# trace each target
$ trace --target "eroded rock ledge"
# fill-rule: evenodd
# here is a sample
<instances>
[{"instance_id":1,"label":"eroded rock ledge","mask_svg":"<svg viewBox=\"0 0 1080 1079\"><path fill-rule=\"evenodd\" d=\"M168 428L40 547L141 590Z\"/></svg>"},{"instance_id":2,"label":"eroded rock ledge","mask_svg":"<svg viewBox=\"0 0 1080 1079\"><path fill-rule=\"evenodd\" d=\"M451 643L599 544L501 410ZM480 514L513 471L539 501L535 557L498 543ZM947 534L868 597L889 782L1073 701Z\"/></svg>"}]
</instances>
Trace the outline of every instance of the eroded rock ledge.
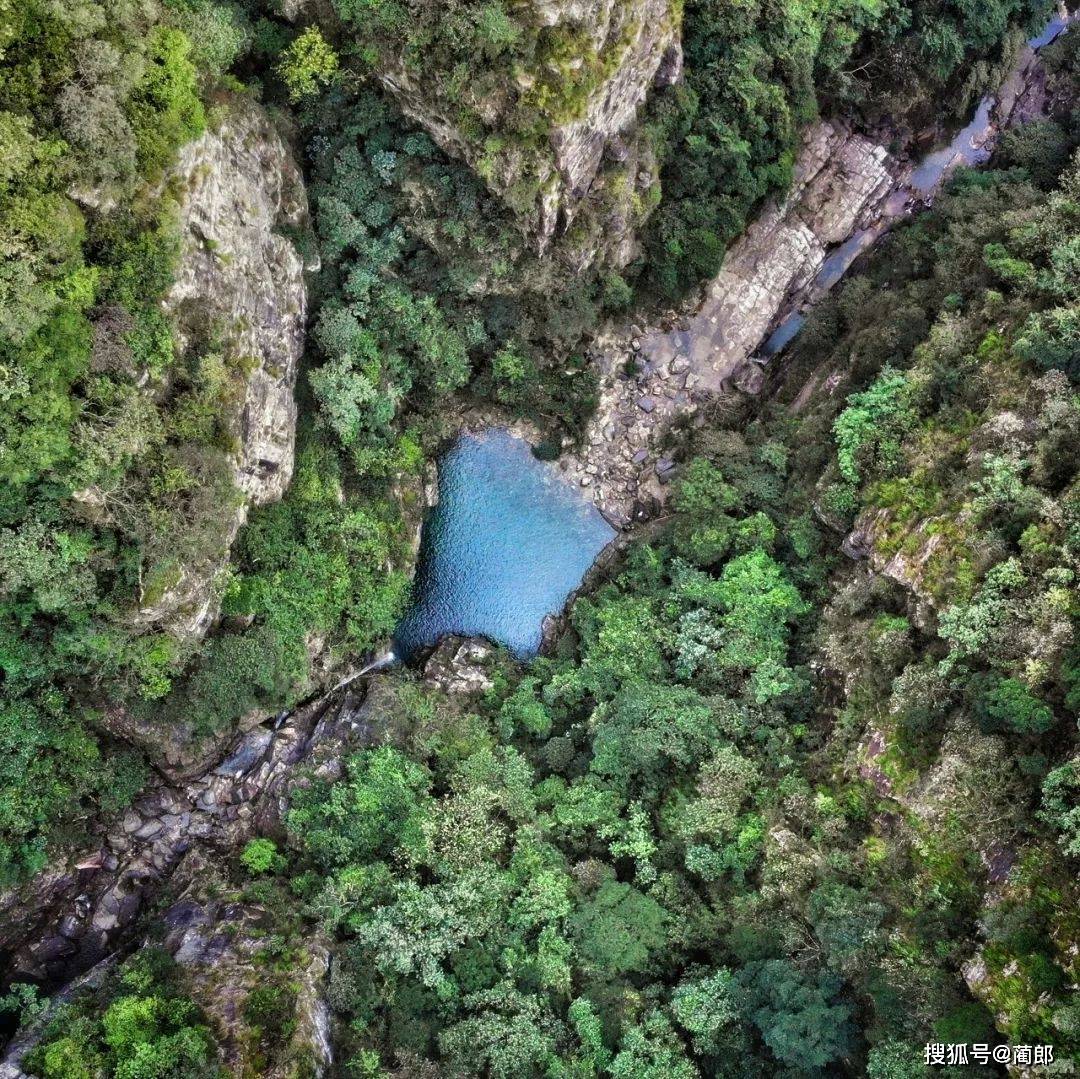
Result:
<instances>
[{"instance_id":1,"label":"eroded rock ledge","mask_svg":"<svg viewBox=\"0 0 1080 1079\"><path fill-rule=\"evenodd\" d=\"M818 276L828 259L847 264L896 222L931 199L938 186L928 191L913 187L913 163L838 121L824 121L807 129L797 158L793 186L784 199L771 201L729 250L718 274L692 312L675 318L672 328L639 329L598 340L596 358L601 376L598 408L586 432L583 449L560 459L566 478L586 489L611 522L620 525L654 514L663 503L676 465L665 449L674 422L692 417L704 403L733 391L755 394L763 389L767 359L757 353L767 336L787 314L812 303L835 283L832 272ZM1045 115L1046 72L1033 49L1026 46L998 95L979 148L988 151L1002 128ZM944 164L943 177L960 163L959 155Z\"/></svg>"},{"instance_id":2,"label":"eroded rock ledge","mask_svg":"<svg viewBox=\"0 0 1080 1079\"><path fill-rule=\"evenodd\" d=\"M6 983L14 977L31 978L53 987L68 984L133 940L157 900L168 895L174 907L185 895L200 909L163 918L177 951L182 950L187 927L196 930L221 920L210 895L201 890L193 859L209 861L234 854L253 834L281 836L292 792L316 779L336 780L349 753L382 742L395 742L407 727L407 709L399 695L400 682L395 675L372 674L324 694L283 717L271 718L236 738L221 762L187 784L153 781L127 810L92 825L91 837L78 849L56 855L51 867L19 887L0 893L0 973ZM448 637L433 651L423 670L424 683L455 697L473 698L490 688L498 652L486 640Z\"/></svg>"},{"instance_id":3,"label":"eroded rock ledge","mask_svg":"<svg viewBox=\"0 0 1080 1079\"><path fill-rule=\"evenodd\" d=\"M858 228L867 226L900 182L901 167L884 149L836 122L815 124L806 134L798 157L792 190L783 201L770 203L727 254L718 276L710 283L699 309L679 329L653 331L602 343L600 403L586 435L587 447L580 456L564 458L563 465L570 479L591 491L597 504L614 521L625 524L634 514L634 503L663 502L663 485L674 464L660 452L664 435L675 418L694 413L702 401L725 390L733 374L757 348L789 299L812 282L830 247L840 243Z\"/></svg>"}]
</instances>

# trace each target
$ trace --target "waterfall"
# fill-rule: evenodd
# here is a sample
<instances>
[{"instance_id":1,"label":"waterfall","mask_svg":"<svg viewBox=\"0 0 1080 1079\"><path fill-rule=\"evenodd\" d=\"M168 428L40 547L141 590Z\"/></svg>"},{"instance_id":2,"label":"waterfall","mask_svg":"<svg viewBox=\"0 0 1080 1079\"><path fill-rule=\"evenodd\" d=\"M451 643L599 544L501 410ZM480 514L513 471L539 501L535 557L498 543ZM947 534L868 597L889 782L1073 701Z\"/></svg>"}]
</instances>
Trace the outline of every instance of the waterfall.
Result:
<instances>
[{"instance_id":1,"label":"waterfall","mask_svg":"<svg viewBox=\"0 0 1080 1079\"><path fill-rule=\"evenodd\" d=\"M401 659L394 649L391 648L376 655L358 671L344 678L335 685L329 692L333 693L368 675L396 666L400 663Z\"/></svg>"}]
</instances>

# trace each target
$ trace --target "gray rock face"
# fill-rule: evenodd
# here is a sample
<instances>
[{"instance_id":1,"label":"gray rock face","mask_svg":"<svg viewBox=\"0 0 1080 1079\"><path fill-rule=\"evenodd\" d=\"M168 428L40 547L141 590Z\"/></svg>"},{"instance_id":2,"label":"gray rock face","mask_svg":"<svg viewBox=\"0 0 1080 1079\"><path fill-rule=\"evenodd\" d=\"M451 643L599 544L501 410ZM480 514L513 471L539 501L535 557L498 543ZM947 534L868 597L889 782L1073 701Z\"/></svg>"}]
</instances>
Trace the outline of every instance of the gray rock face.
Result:
<instances>
[{"instance_id":1,"label":"gray rock face","mask_svg":"<svg viewBox=\"0 0 1080 1079\"><path fill-rule=\"evenodd\" d=\"M174 878L172 888L180 893L161 916L162 944L184 971L185 988L206 1014L218 1038L229 1074L247 1074L251 1065L247 1056L250 1031L244 1008L251 991L267 984L266 938L275 928L273 915L260 904L236 900L223 873L196 850L186 855ZM325 998L326 978L330 960L328 943L318 933L306 940L288 975L292 992L292 1030L286 1044L275 1045L275 1061L259 1073L269 1079L287 1079L303 1074L315 1079L325 1075L333 1062L329 1008Z\"/></svg>"},{"instance_id":2,"label":"gray rock face","mask_svg":"<svg viewBox=\"0 0 1080 1079\"><path fill-rule=\"evenodd\" d=\"M768 382L768 359L755 353L786 314L816 302L836 281L845 267L915 205L930 199L936 190L916 191L911 184L912 164L837 121L818 122L806 131L796 162L792 187L784 198L771 201L727 252L720 270L690 314L672 316L673 326L645 332L638 328L597 340L596 362L600 372L599 403L580 450L559 460L569 480L588 490L608 519L624 525L635 518L635 505L663 506L667 492L660 450L675 420L694 416L702 403L737 392L751 396L763 392ZM1000 92L980 144L988 149L1003 127L1040 117L1048 106L1046 76L1036 53L1025 47ZM815 381L797 401L801 409L812 393L834 391L836 374ZM909 569L898 563L882 570L903 583ZM943 170L938 186L961 159L959 153Z\"/></svg>"},{"instance_id":3,"label":"gray rock face","mask_svg":"<svg viewBox=\"0 0 1080 1079\"><path fill-rule=\"evenodd\" d=\"M490 670L495 652L494 647L484 640L447 637L437 647L424 667L424 684L440 689L449 696L465 696L481 694L493 686Z\"/></svg>"},{"instance_id":4,"label":"gray rock face","mask_svg":"<svg viewBox=\"0 0 1080 1079\"><path fill-rule=\"evenodd\" d=\"M552 131L550 137L555 164L565 193L563 201L568 219L596 174L607 141L630 127L674 39L677 28L669 0L636 0L632 3L617 3L613 0L578 0L574 3L542 6L565 8L558 22L577 22L588 28L598 53L605 58L612 52L619 52L619 58L613 74L601 83L590 96L582 117Z\"/></svg>"},{"instance_id":5,"label":"gray rock face","mask_svg":"<svg viewBox=\"0 0 1080 1079\"><path fill-rule=\"evenodd\" d=\"M850 557L867 559L874 572L890 579L920 600L930 602L932 598L926 579L930 565L945 538L931 529L937 518L920 520L903 529L900 538L895 535L897 530L891 511L886 509L871 509L860 515L851 531L842 542L841 549ZM889 553L882 553L883 546Z\"/></svg>"},{"instance_id":6,"label":"gray rock face","mask_svg":"<svg viewBox=\"0 0 1080 1079\"><path fill-rule=\"evenodd\" d=\"M194 848L182 856L170 883L171 900L156 919L152 942L164 948L181 968L184 990L203 1010L219 1044L220 1060L230 1075L251 1075L252 1030L245 1006L253 989L273 984L266 963L267 938L280 928L272 912L259 903L243 900L218 862ZM266 1079L294 1079L301 1075L315 1079L327 1074L333 1062L329 1007L325 990L330 961L329 943L317 932L296 945L283 999L291 1004L289 1041L274 1045L273 1060L258 1071ZM59 1007L77 997L100 990L120 956L113 953L52 997L42 1018L23 1029L7 1047L0 1065L0 1079L28 1079L21 1065L27 1053L38 1044L46 1026Z\"/></svg>"},{"instance_id":7,"label":"gray rock face","mask_svg":"<svg viewBox=\"0 0 1080 1079\"><path fill-rule=\"evenodd\" d=\"M495 194L506 198L540 251L546 250L556 236L567 232L587 198L594 204L594 215L571 249L559 251L562 258L580 270L600 256L622 266L635 254L633 224L635 197L657 179L643 141L635 139L633 130L639 109L658 76L660 84L669 85L681 76L681 50L678 42L679 18L673 0L528 0L515 15L544 28L563 27L577 35L584 55L572 58L563 77L593 63L602 73L586 93L584 104L572 118L552 123L544 145L538 148L511 138L486 139L462 130L458 111L437 98L429 81L417 77L401 63L385 61L377 76L408 116L423 126L443 149L478 170ZM502 93L467 103L492 131L514 130L513 110L519 97L550 71L507 73Z\"/></svg>"},{"instance_id":8,"label":"gray rock face","mask_svg":"<svg viewBox=\"0 0 1080 1079\"><path fill-rule=\"evenodd\" d=\"M296 408L293 398L297 362L303 348L306 301L302 262L293 244L279 232L284 227L303 228L309 211L302 176L284 142L261 109L251 102L237 102L219 127L183 149L174 171L185 191L181 209L183 252L179 271L165 303L177 327L181 350L190 347L212 327L224 333L226 351L253 362L241 408L241 444L234 462L236 482L252 506L279 500L292 475Z\"/></svg>"},{"instance_id":9,"label":"gray rock face","mask_svg":"<svg viewBox=\"0 0 1080 1079\"><path fill-rule=\"evenodd\" d=\"M279 725L263 724L240 736L223 765L188 783L170 784L160 780L150 785L129 809L100 825L91 848L65 858L57 858L46 871L21 887L0 894L0 949L6 954L5 974L21 973L48 980L66 979L90 968L130 936L137 920L165 887L189 851L198 846L220 850L235 849L254 833L278 830L299 771L328 779L336 778L349 747L370 744L394 721L395 698L375 677L366 689L337 698L323 698L297 711Z\"/></svg>"},{"instance_id":10,"label":"gray rock face","mask_svg":"<svg viewBox=\"0 0 1080 1079\"><path fill-rule=\"evenodd\" d=\"M821 122L808 129L796 162L792 186L785 199L769 204L730 249L716 278L708 285L702 305L681 329L684 336L677 343L671 333L652 333L645 338L642 351L655 358L669 360L674 352L685 356L698 377L694 385L706 391L719 391L721 381L736 369L765 336L785 302L813 281L831 248L842 243L858 229L872 224L882 203L891 192L901 168L885 149L837 122Z\"/></svg>"},{"instance_id":11,"label":"gray rock face","mask_svg":"<svg viewBox=\"0 0 1080 1079\"><path fill-rule=\"evenodd\" d=\"M633 340L602 341L600 403L586 436L587 452L561 462L572 480L592 488L596 502L611 518L626 522L636 501L664 502L670 469L656 470L662 436L676 417L695 412L700 401L728 390L791 297L810 285L832 247L874 220L877 210L893 190L900 167L882 147L836 123L819 123L807 131L796 165L794 183L785 200L771 202L729 251L697 310L678 329L628 335L641 340L637 355L647 360L631 378L624 373L626 354L633 352ZM740 383L752 390L763 382L763 374L753 367L741 374ZM589 485L582 482L594 466L596 474Z\"/></svg>"},{"instance_id":12,"label":"gray rock face","mask_svg":"<svg viewBox=\"0 0 1080 1079\"><path fill-rule=\"evenodd\" d=\"M22 1068L23 1058L39 1044L46 1024L58 1009L83 992L92 992L100 988L115 965L118 957L110 955L51 998L47 1009L38 1020L27 1026L20 1027L15 1036L5 1048L3 1059L0 1063L0 1079L31 1079Z\"/></svg>"},{"instance_id":13,"label":"gray rock face","mask_svg":"<svg viewBox=\"0 0 1080 1079\"><path fill-rule=\"evenodd\" d=\"M293 393L298 362L303 350L306 297L302 261L293 244L277 230L307 226L307 202L301 174L281 136L258 104L239 98L231 102L220 126L182 149L168 184L179 193L182 252L177 278L165 301L182 352L214 345L246 370L246 386L232 418L238 447L229 460L238 494L236 510L216 559L181 567L178 580L134 615L136 624L157 624L181 637L201 636L217 617L216 581L248 508L280 500L292 476L296 415Z\"/></svg>"}]
</instances>

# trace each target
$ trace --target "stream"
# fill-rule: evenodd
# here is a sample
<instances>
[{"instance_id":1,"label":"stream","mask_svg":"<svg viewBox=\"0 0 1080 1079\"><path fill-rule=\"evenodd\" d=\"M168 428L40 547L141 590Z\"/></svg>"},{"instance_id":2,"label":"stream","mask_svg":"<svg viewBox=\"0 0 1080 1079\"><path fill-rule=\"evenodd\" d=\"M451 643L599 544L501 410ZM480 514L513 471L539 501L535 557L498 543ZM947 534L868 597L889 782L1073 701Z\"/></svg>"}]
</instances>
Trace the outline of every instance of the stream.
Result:
<instances>
[{"instance_id":1,"label":"stream","mask_svg":"<svg viewBox=\"0 0 1080 1079\"><path fill-rule=\"evenodd\" d=\"M927 153L917 162L905 184L898 188L883 205L881 219L872 228L859 229L829 254L815 276L808 292L808 307L837 284L860 255L871 247L892 223L910 211L909 193L918 202L929 203L949 173L959 167L973 167L985 163L991 156L994 131L993 114L997 96L990 93L981 99L970 121L957 131L948 143ZM758 351L759 356L768 359L782 351L797 335L806 322L806 309L794 311L782 320ZM1028 46L1037 51L1056 40L1070 25L1070 17L1059 13L1039 33L1028 40Z\"/></svg>"}]
</instances>

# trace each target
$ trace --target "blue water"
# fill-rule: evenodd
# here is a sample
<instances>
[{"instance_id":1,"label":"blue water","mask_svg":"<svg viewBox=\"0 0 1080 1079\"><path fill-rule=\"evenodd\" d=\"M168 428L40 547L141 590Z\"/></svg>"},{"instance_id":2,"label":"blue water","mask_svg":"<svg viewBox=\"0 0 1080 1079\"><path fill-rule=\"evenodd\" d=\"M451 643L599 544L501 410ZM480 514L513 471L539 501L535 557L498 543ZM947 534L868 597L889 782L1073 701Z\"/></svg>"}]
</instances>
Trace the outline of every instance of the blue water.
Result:
<instances>
[{"instance_id":1,"label":"blue water","mask_svg":"<svg viewBox=\"0 0 1080 1079\"><path fill-rule=\"evenodd\" d=\"M806 318L803 314L796 312L787 317L776 329L761 348L761 355L768 357L774 356L785 348L799 332L805 323Z\"/></svg>"},{"instance_id":2,"label":"blue water","mask_svg":"<svg viewBox=\"0 0 1080 1079\"><path fill-rule=\"evenodd\" d=\"M990 150L983 145L989 128L994 98L988 95L981 100L971 121L955 135L949 144L925 155L913 170L910 182L911 189L924 197L930 196L941 181L947 169L955 164L978 165L990 158ZM828 291L842 279L860 254L874 243L879 232L863 229L854 233L825 259L813 282L814 290ZM780 353L798 334L805 323L806 315L796 312L787 317L760 348L760 356L768 358ZM1037 50L1052 42L1068 28L1071 20L1067 17L1055 16L1039 34L1029 39L1028 44ZM889 220L905 215L908 194L901 188L891 195L884 206L884 216Z\"/></svg>"},{"instance_id":3,"label":"blue water","mask_svg":"<svg viewBox=\"0 0 1080 1079\"><path fill-rule=\"evenodd\" d=\"M1069 22L1068 18L1063 18L1059 15L1052 19L1039 34L1029 39L1028 43L1032 48L1037 50L1051 43L1067 29Z\"/></svg>"},{"instance_id":4,"label":"blue water","mask_svg":"<svg viewBox=\"0 0 1080 1079\"><path fill-rule=\"evenodd\" d=\"M990 114L995 100L993 96L986 96L980 103L972 120L959 132L948 145L925 156L913 172L911 180L911 188L923 196L929 195L941 180L945 170L958 160L964 165L971 166L984 163L990 156L990 150L981 145L990 126ZM1039 34L1029 39L1028 44L1037 51L1052 42L1069 27L1070 19L1059 16L1053 17Z\"/></svg>"},{"instance_id":5,"label":"blue water","mask_svg":"<svg viewBox=\"0 0 1080 1079\"><path fill-rule=\"evenodd\" d=\"M447 635L482 636L504 645L521 658L535 655L540 645L544 615L558 613L596 557L616 533L592 504L563 480L557 467L535 459L528 444L501 429L490 429L480 434L461 434L439 461L439 501L424 522L412 605L396 629L394 651L407 660Z\"/></svg>"},{"instance_id":6,"label":"blue water","mask_svg":"<svg viewBox=\"0 0 1080 1079\"><path fill-rule=\"evenodd\" d=\"M910 185L913 190L924 196L930 195L940 182L946 170L955 162L970 166L985 162L990 157L990 149L976 143L982 143L990 126L990 115L995 99L987 95L980 103L972 120L962 128L948 145L926 155L912 173Z\"/></svg>"},{"instance_id":7,"label":"blue water","mask_svg":"<svg viewBox=\"0 0 1080 1079\"><path fill-rule=\"evenodd\" d=\"M871 230L862 229L855 232L825 259L813 282L815 288L824 291L830 290L843 277L854 262L873 242L876 237Z\"/></svg>"}]
</instances>

